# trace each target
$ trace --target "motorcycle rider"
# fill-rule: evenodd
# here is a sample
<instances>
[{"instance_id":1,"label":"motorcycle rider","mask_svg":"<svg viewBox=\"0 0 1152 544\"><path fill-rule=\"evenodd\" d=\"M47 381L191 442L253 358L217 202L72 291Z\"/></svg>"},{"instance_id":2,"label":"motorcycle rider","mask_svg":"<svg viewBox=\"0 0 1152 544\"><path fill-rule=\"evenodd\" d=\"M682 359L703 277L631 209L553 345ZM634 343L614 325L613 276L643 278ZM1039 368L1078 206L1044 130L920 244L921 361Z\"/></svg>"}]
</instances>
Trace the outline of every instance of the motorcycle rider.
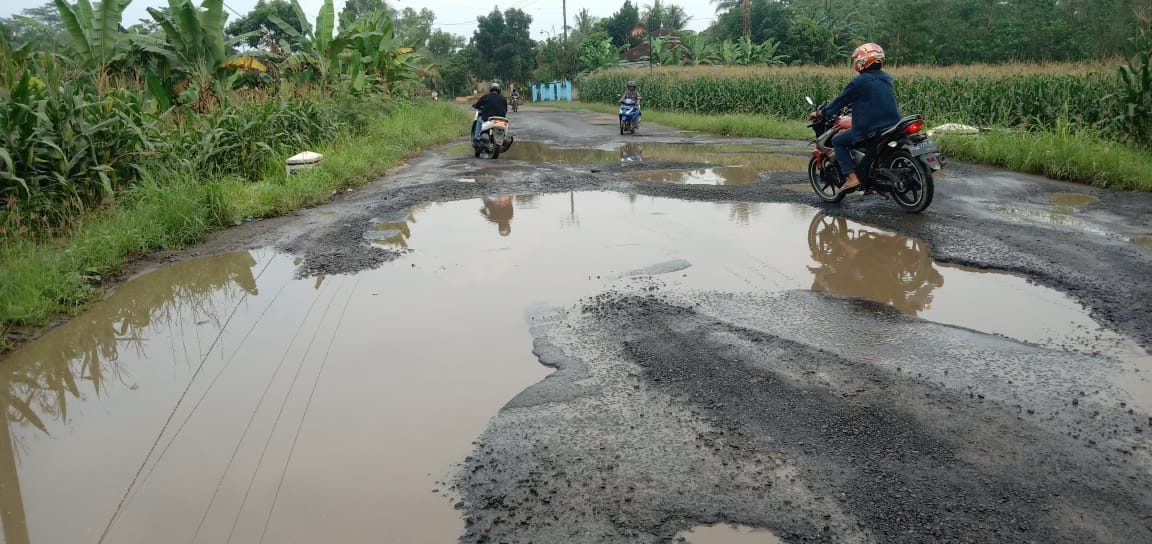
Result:
<instances>
[{"instance_id":1,"label":"motorcycle rider","mask_svg":"<svg viewBox=\"0 0 1152 544\"><path fill-rule=\"evenodd\" d=\"M634 81L628 81L626 90L618 101L618 104L622 104L625 99L631 99L635 101L637 108L640 107L641 96L637 88L637 83Z\"/></svg>"},{"instance_id":2,"label":"motorcycle rider","mask_svg":"<svg viewBox=\"0 0 1152 544\"><path fill-rule=\"evenodd\" d=\"M623 104L624 100L629 99L634 100L637 111L634 125L637 129L640 124L640 117L642 114L640 107L641 96L637 88L637 83L632 80L627 82L626 90L618 101L618 104Z\"/></svg>"},{"instance_id":3,"label":"motorcycle rider","mask_svg":"<svg viewBox=\"0 0 1152 544\"><path fill-rule=\"evenodd\" d=\"M814 120L822 116L833 116L846 106L852 106L852 129L840 132L831 140L841 174L847 178L839 192L851 191L859 187L860 181L854 171L855 164L850 151L852 147L876 136L882 131L899 123L902 118L896 102L891 75L882 70L885 59L885 51L876 43L866 43L856 48L851 55L852 65L858 74L833 101L817 112L812 112L809 117Z\"/></svg>"},{"instance_id":4,"label":"motorcycle rider","mask_svg":"<svg viewBox=\"0 0 1152 544\"><path fill-rule=\"evenodd\" d=\"M520 95L519 90L515 87L513 87L511 91L510 96L511 100L518 105L518 101L520 100Z\"/></svg>"},{"instance_id":5,"label":"motorcycle rider","mask_svg":"<svg viewBox=\"0 0 1152 544\"><path fill-rule=\"evenodd\" d=\"M507 104L501 93L501 85L497 82L493 81L490 85L490 92L480 98L473 106L473 108L479 110L479 118L475 121L473 129L473 140L479 139L483 122L492 117L507 117Z\"/></svg>"}]
</instances>

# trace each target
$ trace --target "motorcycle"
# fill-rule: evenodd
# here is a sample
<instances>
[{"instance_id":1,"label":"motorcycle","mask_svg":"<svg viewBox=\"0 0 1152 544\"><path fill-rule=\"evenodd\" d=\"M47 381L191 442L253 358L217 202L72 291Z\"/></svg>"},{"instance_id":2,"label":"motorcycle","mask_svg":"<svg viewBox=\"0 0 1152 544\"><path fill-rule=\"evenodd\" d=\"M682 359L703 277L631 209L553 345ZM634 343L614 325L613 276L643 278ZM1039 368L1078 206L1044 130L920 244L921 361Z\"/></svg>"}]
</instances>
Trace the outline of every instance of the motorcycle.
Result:
<instances>
[{"instance_id":1,"label":"motorcycle","mask_svg":"<svg viewBox=\"0 0 1152 544\"><path fill-rule=\"evenodd\" d=\"M639 119L640 115L640 110L635 100L628 98L623 100L619 114L619 126L621 136L626 132L634 134L639 127L640 123Z\"/></svg>"},{"instance_id":2,"label":"motorcycle","mask_svg":"<svg viewBox=\"0 0 1152 544\"><path fill-rule=\"evenodd\" d=\"M511 107L513 112L518 112L519 104L520 101L518 96L512 96L510 99Z\"/></svg>"},{"instance_id":3,"label":"motorcycle","mask_svg":"<svg viewBox=\"0 0 1152 544\"><path fill-rule=\"evenodd\" d=\"M946 159L939 151L936 143L920 132L925 124L920 116L906 116L897 124L883 131L877 136L860 143L851 150L861 188L865 195L878 194L892 198L901 209L910 213L920 213L930 205L934 194L933 174L942 168ZM808 177L814 191L823 201L833 203L842 201L846 193L839 190L845 181L841 173L830 141L841 131L852 128L851 108L847 107L830 118L819 117L807 126L815 132L815 138L811 143L815 145L808 166ZM809 105L815 105L810 97L805 97Z\"/></svg>"},{"instance_id":4,"label":"motorcycle","mask_svg":"<svg viewBox=\"0 0 1152 544\"><path fill-rule=\"evenodd\" d=\"M503 117L493 116L482 122L480 136L473 139L472 143L475 158L486 158L497 159L501 153L507 151L515 140L510 133L509 119ZM477 112L474 119L474 125L480 122L479 112Z\"/></svg>"}]
</instances>

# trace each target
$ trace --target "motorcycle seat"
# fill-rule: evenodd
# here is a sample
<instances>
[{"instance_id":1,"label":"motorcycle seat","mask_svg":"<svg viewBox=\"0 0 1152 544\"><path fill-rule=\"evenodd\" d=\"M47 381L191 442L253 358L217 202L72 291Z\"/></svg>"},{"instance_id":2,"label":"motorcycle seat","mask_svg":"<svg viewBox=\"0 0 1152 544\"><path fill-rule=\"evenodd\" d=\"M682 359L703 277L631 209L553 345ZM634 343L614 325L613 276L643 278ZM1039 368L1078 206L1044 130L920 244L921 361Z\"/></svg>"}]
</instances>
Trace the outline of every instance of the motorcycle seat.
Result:
<instances>
[{"instance_id":1,"label":"motorcycle seat","mask_svg":"<svg viewBox=\"0 0 1152 544\"><path fill-rule=\"evenodd\" d=\"M910 116L906 116L897 124L879 133L878 137L885 138L902 131L908 126L914 122L921 120L920 115L912 115Z\"/></svg>"}]
</instances>

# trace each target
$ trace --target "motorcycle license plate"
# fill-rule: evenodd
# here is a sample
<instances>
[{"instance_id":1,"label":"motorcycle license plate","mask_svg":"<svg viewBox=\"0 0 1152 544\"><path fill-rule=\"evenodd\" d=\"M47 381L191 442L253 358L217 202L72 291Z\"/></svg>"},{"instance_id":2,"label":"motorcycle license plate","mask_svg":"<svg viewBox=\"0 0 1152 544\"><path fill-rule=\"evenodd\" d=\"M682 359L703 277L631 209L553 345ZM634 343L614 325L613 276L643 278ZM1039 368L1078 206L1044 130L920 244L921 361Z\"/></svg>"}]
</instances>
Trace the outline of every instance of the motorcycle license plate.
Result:
<instances>
[{"instance_id":1,"label":"motorcycle license plate","mask_svg":"<svg viewBox=\"0 0 1152 544\"><path fill-rule=\"evenodd\" d=\"M912 145L909 148L910 153L915 157L938 152L938 146L934 141L926 140L925 141Z\"/></svg>"}]
</instances>

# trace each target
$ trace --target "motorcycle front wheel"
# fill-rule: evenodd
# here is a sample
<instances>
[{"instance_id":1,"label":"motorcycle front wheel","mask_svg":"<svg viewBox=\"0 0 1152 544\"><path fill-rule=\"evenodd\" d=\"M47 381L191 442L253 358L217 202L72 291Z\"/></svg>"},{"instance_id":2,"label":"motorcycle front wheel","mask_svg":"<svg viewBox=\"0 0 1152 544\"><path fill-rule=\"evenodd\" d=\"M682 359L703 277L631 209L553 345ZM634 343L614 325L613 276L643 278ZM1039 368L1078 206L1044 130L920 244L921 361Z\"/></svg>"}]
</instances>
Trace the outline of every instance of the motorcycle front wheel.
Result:
<instances>
[{"instance_id":1,"label":"motorcycle front wheel","mask_svg":"<svg viewBox=\"0 0 1152 544\"><path fill-rule=\"evenodd\" d=\"M917 159L906 150L902 150L893 156L887 168L907 172L901 176L907 176L897 186L893 187L891 194L899 207L904 211L910 213L919 213L928 207L932 201L934 194L934 182L931 172Z\"/></svg>"},{"instance_id":2,"label":"motorcycle front wheel","mask_svg":"<svg viewBox=\"0 0 1152 544\"><path fill-rule=\"evenodd\" d=\"M829 164L822 169L821 161L828 162L826 157L817 157L813 156L810 160L808 166L808 175L810 183L814 191L821 200L825 202L834 203L840 202L844 198L845 194L839 191L837 185L834 181L839 175L838 170L831 170L835 167Z\"/></svg>"}]
</instances>

